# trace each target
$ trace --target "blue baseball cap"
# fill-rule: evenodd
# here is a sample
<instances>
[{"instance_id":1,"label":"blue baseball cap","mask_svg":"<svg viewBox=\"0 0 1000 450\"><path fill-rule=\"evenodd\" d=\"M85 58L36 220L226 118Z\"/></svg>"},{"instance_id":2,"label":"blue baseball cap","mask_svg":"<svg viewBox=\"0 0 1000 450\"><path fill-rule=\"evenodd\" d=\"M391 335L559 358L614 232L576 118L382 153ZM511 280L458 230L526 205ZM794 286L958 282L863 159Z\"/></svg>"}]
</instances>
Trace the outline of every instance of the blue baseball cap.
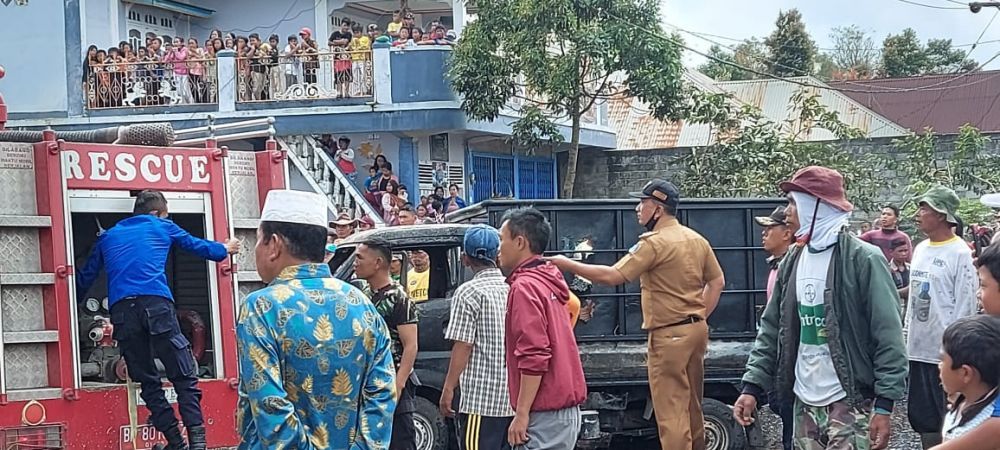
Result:
<instances>
[{"instance_id":1,"label":"blue baseball cap","mask_svg":"<svg viewBox=\"0 0 1000 450\"><path fill-rule=\"evenodd\" d=\"M484 224L480 224L469 228L465 233L463 243L463 250L469 257L485 261L495 262L499 251L500 239L499 232L493 227Z\"/></svg>"}]
</instances>

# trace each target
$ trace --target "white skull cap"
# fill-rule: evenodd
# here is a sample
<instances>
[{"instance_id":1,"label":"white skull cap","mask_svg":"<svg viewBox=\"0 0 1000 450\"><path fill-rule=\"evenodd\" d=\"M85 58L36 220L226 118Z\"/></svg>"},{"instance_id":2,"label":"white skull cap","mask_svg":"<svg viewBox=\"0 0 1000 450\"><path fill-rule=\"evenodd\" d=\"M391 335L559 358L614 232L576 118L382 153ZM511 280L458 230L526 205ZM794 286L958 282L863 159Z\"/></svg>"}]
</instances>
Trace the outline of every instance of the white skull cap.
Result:
<instances>
[{"instance_id":1,"label":"white skull cap","mask_svg":"<svg viewBox=\"0 0 1000 450\"><path fill-rule=\"evenodd\" d=\"M309 192L290 190L270 190L267 195L261 217L261 221L279 222L312 225L327 228L327 209L326 200L322 195Z\"/></svg>"}]
</instances>

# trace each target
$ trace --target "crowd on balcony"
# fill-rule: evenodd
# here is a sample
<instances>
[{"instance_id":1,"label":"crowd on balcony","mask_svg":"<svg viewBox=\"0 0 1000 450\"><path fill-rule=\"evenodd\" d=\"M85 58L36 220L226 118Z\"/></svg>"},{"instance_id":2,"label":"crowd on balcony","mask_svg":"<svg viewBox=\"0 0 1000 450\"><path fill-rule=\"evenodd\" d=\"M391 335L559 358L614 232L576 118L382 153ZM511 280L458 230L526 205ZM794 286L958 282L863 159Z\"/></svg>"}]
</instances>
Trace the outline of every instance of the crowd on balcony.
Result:
<instances>
[{"instance_id":1,"label":"crowd on balcony","mask_svg":"<svg viewBox=\"0 0 1000 450\"><path fill-rule=\"evenodd\" d=\"M215 58L216 49L209 40L203 48L196 38L183 39L177 36L171 40L149 33L146 37L144 46L136 47L124 40L118 46L103 50L94 45L89 46L83 64L83 82L89 108L99 108L180 104L213 103L217 102L217 74Z\"/></svg>"},{"instance_id":2,"label":"crowd on balcony","mask_svg":"<svg viewBox=\"0 0 1000 450\"><path fill-rule=\"evenodd\" d=\"M264 39L257 32L245 36L213 30L203 43L196 38L169 37L146 33L144 44L136 48L126 40L106 50L91 44L83 61L83 82L89 108L215 103L218 95L217 54L224 50L234 51L237 59L237 97L240 102L303 98L341 98L373 96L373 84L371 48L376 39L385 35L393 47L410 47L422 45L452 45L457 35L436 20L423 29L415 25L413 13L397 11L384 31L375 23L364 25L345 17L338 21L339 28L330 35L325 47L321 47L311 29L306 26L283 40L275 33Z\"/></svg>"}]
</instances>

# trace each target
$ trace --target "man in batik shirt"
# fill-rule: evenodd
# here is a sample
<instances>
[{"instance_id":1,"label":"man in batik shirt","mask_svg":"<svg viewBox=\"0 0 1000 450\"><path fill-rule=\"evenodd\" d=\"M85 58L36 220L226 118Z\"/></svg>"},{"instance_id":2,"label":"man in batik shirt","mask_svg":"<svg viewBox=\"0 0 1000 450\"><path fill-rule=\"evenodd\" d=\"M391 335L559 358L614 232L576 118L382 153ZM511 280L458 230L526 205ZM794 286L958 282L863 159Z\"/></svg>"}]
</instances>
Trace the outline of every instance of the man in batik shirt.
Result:
<instances>
[{"instance_id":1,"label":"man in batik shirt","mask_svg":"<svg viewBox=\"0 0 1000 450\"><path fill-rule=\"evenodd\" d=\"M289 448L302 449L388 449L396 400L390 337L383 319L361 291L332 277L328 266L322 263L327 232L325 199L316 194L294 191L272 191L268 193L257 234L255 257L258 273L269 286L252 293L241 303L237 326L238 354L240 373L238 416L241 450Z\"/></svg>"}]
</instances>

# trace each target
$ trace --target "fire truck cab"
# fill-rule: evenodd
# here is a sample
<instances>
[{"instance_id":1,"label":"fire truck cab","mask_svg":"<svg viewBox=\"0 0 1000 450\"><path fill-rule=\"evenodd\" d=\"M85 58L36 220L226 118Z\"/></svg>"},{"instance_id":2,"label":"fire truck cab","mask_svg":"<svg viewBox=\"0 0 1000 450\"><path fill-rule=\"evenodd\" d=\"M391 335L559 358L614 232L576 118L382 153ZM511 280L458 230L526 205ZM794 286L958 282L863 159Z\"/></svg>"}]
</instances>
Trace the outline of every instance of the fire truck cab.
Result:
<instances>
[{"instance_id":1,"label":"fire truck cab","mask_svg":"<svg viewBox=\"0 0 1000 450\"><path fill-rule=\"evenodd\" d=\"M253 266L255 231L266 191L286 188L287 172L285 156L270 139L264 151L229 151L210 139L204 148L152 147L63 142L54 131L46 131L40 143L0 142L0 272L0 412L0 443L3 449L147 449L164 439L147 423L148 411L139 406L137 435L131 433L124 366L111 335L106 282L103 274L86 294L76 292L74 269L84 265L98 234L131 214L136 192L145 189L162 190L168 198L170 219L195 236L217 241L235 236L243 241L243 253L219 263L205 261L176 248L168 259L167 272L182 328L190 340L199 369L209 448L236 447L235 415L237 376L235 325L237 301L262 286ZM174 403L173 390L167 387L168 400Z\"/></svg>"}]
</instances>

